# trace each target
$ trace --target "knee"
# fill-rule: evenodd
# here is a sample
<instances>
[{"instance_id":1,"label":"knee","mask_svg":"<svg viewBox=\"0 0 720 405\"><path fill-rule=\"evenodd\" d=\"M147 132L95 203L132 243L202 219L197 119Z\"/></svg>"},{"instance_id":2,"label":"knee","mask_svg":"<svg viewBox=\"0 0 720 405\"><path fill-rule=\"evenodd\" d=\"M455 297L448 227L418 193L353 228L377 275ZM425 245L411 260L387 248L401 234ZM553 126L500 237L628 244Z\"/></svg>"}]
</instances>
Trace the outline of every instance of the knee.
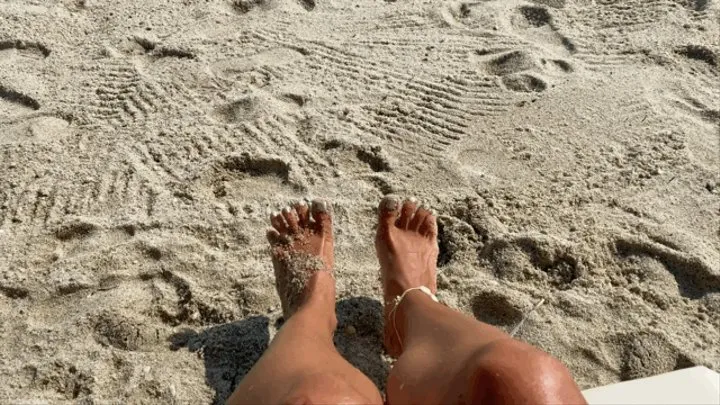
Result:
<instances>
[{"instance_id":1,"label":"knee","mask_svg":"<svg viewBox=\"0 0 720 405\"><path fill-rule=\"evenodd\" d=\"M504 339L489 344L482 352L476 354L477 363L496 369L501 369L507 372L527 371L529 370L534 371L538 374L548 375L554 377L563 377L570 374L564 364L547 353L526 343L513 339Z\"/></svg>"},{"instance_id":2,"label":"knee","mask_svg":"<svg viewBox=\"0 0 720 405\"><path fill-rule=\"evenodd\" d=\"M568 401L582 403L582 397L570 373L563 363L546 353L525 343L512 339L508 339L492 343L476 354L472 360L473 375L475 390L473 397L493 399L489 402L510 403L555 403Z\"/></svg>"},{"instance_id":3,"label":"knee","mask_svg":"<svg viewBox=\"0 0 720 405\"><path fill-rule=\"evenodd\" d=\"M367 404L375 401L358 391L343 378L331 373L319 374L305 377L294 386L282 402L283 404L290 405L327 404Z\"/></svg>"}]
</instances>

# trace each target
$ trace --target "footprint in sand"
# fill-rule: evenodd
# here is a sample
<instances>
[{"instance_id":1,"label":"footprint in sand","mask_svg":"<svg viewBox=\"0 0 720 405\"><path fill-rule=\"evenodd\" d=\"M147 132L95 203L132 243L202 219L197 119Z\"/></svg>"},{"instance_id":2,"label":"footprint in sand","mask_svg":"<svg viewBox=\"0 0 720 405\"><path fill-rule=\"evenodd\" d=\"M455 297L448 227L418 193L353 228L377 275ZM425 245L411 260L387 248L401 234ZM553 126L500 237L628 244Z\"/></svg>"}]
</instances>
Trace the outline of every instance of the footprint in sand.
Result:
<instances>
[{"instance_id":1,"label":"footprint in sand","mask_svg":"<svg viewBox=\"0 0 720 405\"><path fill-rule=\"evenodd\" d=\"M245 14L257 9L264 11L272 9L279 8L290 11L296 11L299 9L303 9L308 12L314 10L316 6L316 0L291 0L287 1L279 0L234 0L230 2L230 4L233 11L239 14Z\"/></svg>"},{"instance_id":2,"label":"footprint in sand","mask_svg":"<svg viewBox=\"0 0 720 405\"><path fill-rule=\"evenodd\" d=\"M0 124L4 125L4 130L0 135L0 144L11 144L31 142L44 142L65 137L69 132L69 123L63 119L51 116L43 111L43 107L40 101L46 92L44 84L37 73L37 67L45 63L45 59L51 54L51 50L42 43L30 42L16 39L0 41Z\"/></svg>"},{"instance_id":3,"label":"footprint in sand","mask_svg":"<svg viewBox=\"0 0 720 405\"><path fill-rule=\"evenodd\" d=\"M495 29L503 36L512 35L515 43L488 49L482 47L469 55L469 62L488 74L498 76L506 89L517 92L542 92L564 79L575 70L572 63L567 60L575 50L573 43L559 32L554 22L551 11L543 5L525 5L517 6L504 4L492 6L496 24ZM562 5L553 3L557 7Z\"/></svg>"},{"instance_id":4,"label":"footprint in sand","mask_svg":"<svg viewBox=\"0 0 720 405\"><path fill-rule=\"evenodd\" d=\"M553 48L554 51L564 53L567 57L576 51L576 46L571 39L561 33L553 17L551 12L547 7L540 5L524 5L510 11L509 18L510 24L514 32L524 37L529 41L547 47Z\"/></svg>"},{"instance_id":5,"label":"footprint in sand","mask_svg":"<svg viewBox=\"0 0 720 405\"><path fill-rule=\"evenodd\" d=\"M507 89L518 92L542 92L551 87L553 82L557 82L574 71L573 66L567 61L561 58L554 58L546 56L541 50L528 48L524 49L483 49L477 50L470 57L471 62L477 65L487 73L499 77L501 82Z\"/></svg>"},{"instance_id":6,"label":"footprint in sand","mask_svg":"<svg viewBox=\"0 0 720 405\"><path fill-rule=\"evenodd\" d=\"M531 4L503 4L497 12L496 22L499 31L514 36L519 44L515 47L481 50L483 64L489 72L501 76L501 80L507 89L519 92L542 92L567 79L576 69L572 60L577 48L572 39L563 34L554 14L565 6L565 0L538 0Z\"/></svg>"},{"instance_id":7,"label":"footprint in sand","mask_svg":"<svg viewBox=\"0 0 720 405\"><path fill-rule=\"evenodd\" d=\"M0 41L0 121L25 116L41 109L41 105L38 99L38 94L43 94L44 90L37 76L29 73L35 71L38 63L44 63L44 59L50 55L50 49L43 45L17 39Z\"/></svg>"},{"instance_id":8,"label":"footprint in sand","mask_svg":"<svg viewBox=\"0 0 720 405\"><path fill-rule=\"evenodd\" d=\"M516 175L520 169L503 151L503 146L489 145L486 148L479 144L477 147L466 149L459 153L457 160L460 164L462 169L471 177L477 176L498 181L506 180Z\"/></svg>"}]
</instances>

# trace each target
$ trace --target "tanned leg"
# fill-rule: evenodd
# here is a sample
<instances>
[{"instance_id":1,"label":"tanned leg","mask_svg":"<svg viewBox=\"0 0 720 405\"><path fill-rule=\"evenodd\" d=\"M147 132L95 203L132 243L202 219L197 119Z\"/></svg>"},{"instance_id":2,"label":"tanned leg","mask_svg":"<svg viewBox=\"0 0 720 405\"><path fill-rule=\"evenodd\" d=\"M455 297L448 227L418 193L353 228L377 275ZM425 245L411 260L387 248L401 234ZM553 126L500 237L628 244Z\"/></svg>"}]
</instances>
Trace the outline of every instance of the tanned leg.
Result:
<instances>
[{"instance_id":1,"label":"tanned leg","mask_svg":"<svg viewBox=\"0 0 720 405\"><path fill-rule=\"evenodd\" d=\"M336 350L333 343L333 334L337 324L335 312L335 292L332 219L327 202L316 199L310 209L302 202L271 217L273 229L268 232L275 272L277 290L280 296L286 321L266 352L240 383L227 404L382 404L382 396L373 383L344 359Z\"/></svg>"},{"instance_id":2,"label":"tanned leg","mask_svg":"<svg viewBox=\"0 0 720 405\"><path fill-rule=\"evenodd\" d=\"M410 291L395 309L396 298L409 288L423 286L436 293L436 264L438 253L436 220L431 212L411 199L401 203L392 198L386 198L379 206L379 223L376 240L377 255L381 265L385 304L385 346L388 353L399 358L390 373L387 384L387 399L389 404L452 404L475 403L510 404L529 403L535 404L586 403L567 369L561 362L538 349L512 338L501 330L460 313L434 301L420 290Z\"/></svg>"}]
</instances>

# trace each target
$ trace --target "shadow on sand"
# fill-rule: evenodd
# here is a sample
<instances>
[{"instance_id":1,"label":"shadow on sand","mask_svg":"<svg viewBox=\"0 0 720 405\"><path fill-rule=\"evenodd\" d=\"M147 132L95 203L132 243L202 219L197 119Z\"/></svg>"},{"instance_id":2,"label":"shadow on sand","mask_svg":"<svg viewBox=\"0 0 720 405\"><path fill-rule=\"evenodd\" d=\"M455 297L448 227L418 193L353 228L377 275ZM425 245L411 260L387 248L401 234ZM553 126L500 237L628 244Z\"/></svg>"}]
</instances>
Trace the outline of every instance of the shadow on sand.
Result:
<instances>
[{"instance_id":1,"label":"shadow on sand","mask_svg":"<svg viewBox=\"0 0 720 405\"><path fill-rule=\"evenodd\" d=\"M338 319L338 326L334 341L337 349L341 355L373 381L380 391L384 392L386 380L389 370L389 365L383 358L384 350L382 340L383 321L382 314L382 304L377 300L365 297L353 297L340 300L335 307Z\"/></svg>"},{"instance_id":2,"label":"shadow on sand","mask_svg":"<svg viewBox=\"0 0 720 405\"><path fill-rule=\"evenodd\" d=\"M270 343L269 325L270 319L264 316L255 316L239 321L210 327L200 332L187 329L172 335L169 340L171 350L178 350L184 347L193 352L202 353L204 361L206 383L215 390L214 404L222 404L231 395L234 389L260 358ZM376 300L364 297L355 297L341 300L335 305L338 318L338 327L334 339L337 350L354 366L360 370L372 380L382 392L384 389L389 367L383 359L382 334L382 305Z\"/></svg>"}]
</instances>

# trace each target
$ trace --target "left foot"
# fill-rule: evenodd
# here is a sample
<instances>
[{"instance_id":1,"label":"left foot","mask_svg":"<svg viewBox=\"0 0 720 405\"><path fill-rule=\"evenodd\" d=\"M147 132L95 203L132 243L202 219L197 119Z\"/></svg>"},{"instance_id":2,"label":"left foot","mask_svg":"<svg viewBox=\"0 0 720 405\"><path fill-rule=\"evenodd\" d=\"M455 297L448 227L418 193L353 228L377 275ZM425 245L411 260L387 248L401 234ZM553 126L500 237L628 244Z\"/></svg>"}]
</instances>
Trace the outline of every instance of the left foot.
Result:
<instances>
[{"instance_id":1,"label":"left foot","mask_svg":"<svg viewBox=\"0 0 720 405\"><path fill-rule=\"evenodd\" d=\"M272 229L268 230L267 236L271 246L272 259L275 272L276 286L281 301L285 319L287 319L305 304L312 301L329 306L334 314L335 284L333 275L334 259L333 252L334 242L332 228L332 218L329 205L325 200L315 199L309 208L305 202L297 203L271 215Z\"/></svg>"}]
</instances>

